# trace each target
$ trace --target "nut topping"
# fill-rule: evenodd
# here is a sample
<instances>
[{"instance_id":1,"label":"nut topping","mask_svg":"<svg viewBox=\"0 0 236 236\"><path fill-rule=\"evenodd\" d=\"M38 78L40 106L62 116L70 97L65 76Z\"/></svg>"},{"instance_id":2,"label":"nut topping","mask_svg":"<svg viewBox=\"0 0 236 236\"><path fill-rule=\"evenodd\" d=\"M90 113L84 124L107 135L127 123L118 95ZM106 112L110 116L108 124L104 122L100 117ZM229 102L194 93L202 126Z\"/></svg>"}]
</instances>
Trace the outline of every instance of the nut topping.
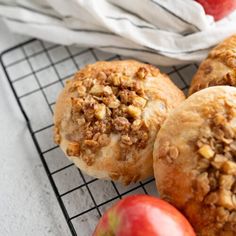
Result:
<instances>
[{"instance_id":1,"label":"nut topping","mask_svg":"<svg viewBox=\"0 0 236 236\"><path fill-rule=\"evenodd\" d=\"M97 84L95 85L91 88L90 93L94 95L99 95L103 93L104 91L104 86L102 85Z\"/></svg>"},{"instance_id":2,"label":"nut topping","mask_svg":"<svg viewBox=\"0 0 236 236\"><path fill-rule=\"evenodd\" d=\"M71 119L77 130L70 135L70 140L76 141L69 144L67 150L68 155L73 155L78 156L90 166L95 162L96 154L100 148L104 147L110 143L111 139L110 135L113 131L119 138L119 144L121 148L121 161L126 159L128 152L133 148L138 149L145 148L147 144L149 136L149 130L142 118L142 113L148 101L143 86L143 82L148 74L150 73L149 69L145 67L140 67L133 76L127 75L126 71L120 72L109 70L97 72L89 71L91 72L86 78L84 74L77 73L77 79L72 82L72 88L70 89L71 97ZM173 159L178 155L178 151L173 147L170 151L170 155ZM56 135L58 144L60 141L60 137Z\"/></svg>"},{"instance_id":3,"label":"nut topping","mask_svg":"<svg viewBox=\"0 0 236 236\"><path fill-rule=\"evenodd\" d=\"M196 143L196 152L198 156L198 160L197 169L198 175L195 188L196 198L201 201L203 200L204 204L209 205L214 209L216 209L215 214L216 225L220 229L228 229L232 232L236 232L235 224L236 222L236 134L231 121L234 119L235 115L234 111L230 110L230 106L226 104L228 107L225 113L214 114L213 110L207 111L209 120L207 120L206 129L204 128L200 129L200 135ZM213 114L211 118L208 114Z\"/></svg>"},{"instance_id":4,"label":"nut topping","mask_svg":"<svg viewBox=\"0 0 236 236\"><path fill-rule=\"evenodd\" d=\"M121 142L126 145L130 145L128 146L132 145L132 141L130 137L127 135L122 135L121 138Z\"/></svg>"},{"instance_id":5,"label":"nut topping","mask_svg":"<svg viewBox=\"0 0 236 236\"><path fill-rule=\"evenodd\" d=\"M137 77L140 79L145 79L145 78L148 74L148 70L144 67L142 67L138 70L137 75Z\"/></svg>"},{"instance_id":6,"label":"nut topping","mask_svg":"<svg viewBox=\"0 0 236 236\"><path fill-rule=\"evenodd\" d=\"M133 99L133 104L134 106L144 108L146 104L146 99L143 98L139 96L135 96Z\"/></svg>"},{"instance_id":7,"label":"nut topping","mask_svg":"<svg viewBox=\"0 0 236 236\"><path fill-rule=\"evenodd\" d=\"M114 125L115 130L118 131L128 130L130 126L130 124L128 120L129 119L127 119L123 117L117 117L114 121L113 123Z\"/></svg>"}]
</instances>

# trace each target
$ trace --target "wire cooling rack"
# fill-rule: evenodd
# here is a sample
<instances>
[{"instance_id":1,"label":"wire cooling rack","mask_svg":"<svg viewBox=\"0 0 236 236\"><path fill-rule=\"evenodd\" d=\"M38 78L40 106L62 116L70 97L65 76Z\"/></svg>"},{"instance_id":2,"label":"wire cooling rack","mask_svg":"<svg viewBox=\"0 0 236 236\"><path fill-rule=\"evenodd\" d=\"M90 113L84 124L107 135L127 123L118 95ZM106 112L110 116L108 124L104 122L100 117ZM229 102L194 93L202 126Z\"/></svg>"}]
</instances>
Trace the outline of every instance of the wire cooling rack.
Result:
<instances>
[{"instance_id":1,"label":"wire cooling rack","mask_svg":"<svg viewBox=\"0 0 236 236\"><path fill-rule=\"evenodd\" d=\"M95 179L87 175L73 165L64 155L58 146L53 143L52 135L53 121L53 110L58 93L62 90L66 80L72 76L77 70L88 64L93 63L99 60L107 60L107 61L124 59L126 58L116 55L102 52L95 49L86 49L73 46L65 47L34 39L9 49L2 54L0 59L10 86L21 110L24 116L29 130L50 182L72 235L87 236L91 235L99 218L103 213L109 207L124 196L132 194L143 193L158 196L153 178L125 187L115 182ZM186 93L191 79L197 68L196 64L176 67L159 67L161 71L167 73L176 85Z\"/></svg>"}]
</instances>

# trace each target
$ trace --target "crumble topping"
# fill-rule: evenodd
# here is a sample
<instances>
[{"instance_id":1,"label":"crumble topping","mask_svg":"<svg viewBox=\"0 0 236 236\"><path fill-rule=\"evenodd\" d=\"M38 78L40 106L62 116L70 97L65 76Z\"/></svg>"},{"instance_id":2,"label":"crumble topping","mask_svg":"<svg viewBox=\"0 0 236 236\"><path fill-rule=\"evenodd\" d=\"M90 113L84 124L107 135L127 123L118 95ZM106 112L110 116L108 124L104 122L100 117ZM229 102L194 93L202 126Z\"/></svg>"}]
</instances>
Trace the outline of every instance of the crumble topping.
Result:
<instances>
[{"instance_id":1,"label":"crumble topping","mask_svg":"<svg viewBox=\"0 0 236 236\"><path fill-rule=\"evenodd\" d=\"M202 201L207 206L215 210L215 218L216 226L219 230L230 231L236 233L236 135L235 118L236 110L230 102L224 102L226 112L222 111L214 112L207 112L210 119L206 121L206 124L200 130L200 135L196 143L196 150L198 157L197 171L198 174L196 179L194 188L197 201Z\"/></svg>"},{"instance_id":2,"label":"crumble topping","mask_svg":"<svg viewBox=\"0 0 236 236\"><path fill-rule=\"evenodd\" d=\"M145 67L140 67L133 76L128 75L124 72L122 73L109 70L96 73L91 73L91 77L79 72L76 76L76 80L70 82L69 92L71 93L71 114L70 118L73 123L74 127L77 127L76 134L67 135L69 142L67 149L67 155L72 156L80 156L88 165L92 165L95 159L95 155L101 147L108 145L111 141L111 133L118 135L118 141L121 149L120 154L122 155L121 160L126 160L126 154L131 148L140 149L146 147L149 136L149 131L147 126L142 118L142 113L148 101L143 86L143 81L148 74L152 75L152 71ZM60 143L59 131L56 131L57 143ZM174 156L178 155L175 150L171 150L171 155Z\"/></svg>"}]
</instances>

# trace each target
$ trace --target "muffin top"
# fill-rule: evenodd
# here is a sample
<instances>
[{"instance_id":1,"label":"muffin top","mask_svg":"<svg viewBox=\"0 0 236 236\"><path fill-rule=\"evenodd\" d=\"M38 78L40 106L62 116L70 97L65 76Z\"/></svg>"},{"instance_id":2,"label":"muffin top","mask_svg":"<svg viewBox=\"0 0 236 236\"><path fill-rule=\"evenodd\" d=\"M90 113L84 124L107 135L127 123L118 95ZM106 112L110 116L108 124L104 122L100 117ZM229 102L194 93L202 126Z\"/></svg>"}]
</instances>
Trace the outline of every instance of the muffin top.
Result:
<instances>
[{"instance_id":1,"label":"muffin top","mask_svg":"<svg viewBox=\"0 0 236 236\"><path fill-rule=\"evenodd\" d=\"M158 189L162 197L165 198L181 210L188 218L198 234L202 236L209 235L236 235L236 144L236 88L227 86L217 86L202 90L191 96L174 111L169 116L159 132L154 147L154 171Z\"/></svg>"},{"instance_id":2,"label":"muffin top","mask_svg":"<svg viewBox=\"0 0 236 236\"><path fill-rule=\"evenodd\" d=\"M81 160L92 169L96 169L103 163L105 171L110 167L109 176L113 179L119 178L122 175L130 175L127 182L132 181L131 177L135 180L140 178L140 174L132 172L128 167L127 163L137 166L140 160L145 160L147 157L151 159L151 147L154 141L155 136L166 116L167 112L177 104L184 99L182 92L178 90L166 76L161 74L158 69L152 66L134 61L115 61L111 62L99 62L88 66L76 73L73 79L68 81L56 104L55 117L55 141L59 144L69 157L77 158L77 160ZM151 175L152 171L144 171L148 173L141 175ZM113 165L117 166L114 171ZM109 163L105 160L109 158ZM148 164L146 168L151 168Z\"/></svg>"},{"instance_id":3,"label":"muffin top","mask_svg":"<svg viewBox=\"0 0 236 236\"><path fill-rule=\"evenodd\" d=\"M212 50L209 54L207 58L202 62L199 68L192 81L189 91L190 95L198 91L207 87L225 85L236 86L236 35L233 35L222 42L214 48Z\"/></svg>"}]
</instances>

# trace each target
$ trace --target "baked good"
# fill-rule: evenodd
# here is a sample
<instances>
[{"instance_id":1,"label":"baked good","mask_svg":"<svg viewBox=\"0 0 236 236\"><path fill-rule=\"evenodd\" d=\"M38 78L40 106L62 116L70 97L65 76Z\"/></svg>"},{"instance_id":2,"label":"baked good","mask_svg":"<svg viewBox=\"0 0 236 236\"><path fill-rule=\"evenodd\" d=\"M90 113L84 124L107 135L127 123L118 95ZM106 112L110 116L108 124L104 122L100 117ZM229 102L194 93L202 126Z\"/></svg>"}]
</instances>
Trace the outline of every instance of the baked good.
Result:
<instances>
[{"instance_id":1,"label":"baked good","mask_svg":"<svg viewBox=\"0 0 236 236\"><path fill-rule=\"evenodd\" d=\"M157 187L161 197L167 200L183 212L195 229L198 236L231 236L236 235L236 127L236 88L228 86L217 86L204 89L192 95L170 114L162 126L157 136L154 146L154 171Z\"/></svg>"},{"instance_id":2,"label":"baked good","mask_svg":"<svg viewBox=\"0 0 236 236\"><path fill-rule=\"evenodd\" d=\"M55 126L54 138L68 157L82 170L88 174L95 177L115 180L120 181L126 184L144 179L153 175L152 149L156 134L167 115L169 111L175 107L184 100L184 95L170 80L167 76L160 73L158 69L152 66L134 61L129 60L125 61L99 62L87 66L75 74L74 78L68 82L59 97L56 104L54 120Z\"/></svg>"},{"instance_id":3,"label":"baked good","mask_svg":"<svg viewBox=\"0 0 236 236\"><path fill-rule=\"evenodd\" d=\"M228 38L217 46L210 52L208 56L201 64L199 68L192 81L191 86L189 90L189 95L190 95L197 91L207 87L219 85L225 85L236 86L236 35L234 35Z\"/></svg>"}]
</instances>

